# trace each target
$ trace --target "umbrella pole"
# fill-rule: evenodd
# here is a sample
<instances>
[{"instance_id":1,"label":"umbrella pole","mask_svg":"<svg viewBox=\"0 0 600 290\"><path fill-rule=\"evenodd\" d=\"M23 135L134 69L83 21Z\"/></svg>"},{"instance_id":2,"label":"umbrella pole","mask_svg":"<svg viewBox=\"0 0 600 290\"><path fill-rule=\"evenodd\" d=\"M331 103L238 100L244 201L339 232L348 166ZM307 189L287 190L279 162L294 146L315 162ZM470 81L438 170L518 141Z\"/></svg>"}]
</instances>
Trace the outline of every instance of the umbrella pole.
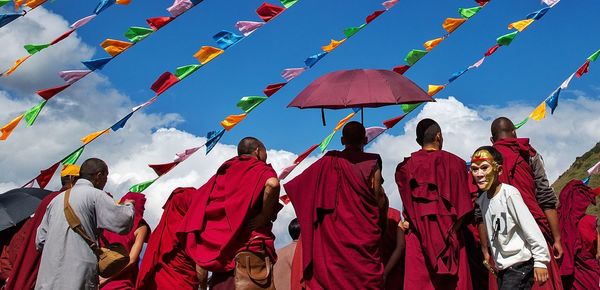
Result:
<instances>
[{"instance_id":1,"label":"umbrella pole","mask_svg":"<svg viewBox=\"0 0 600 290\"><path fill-rule=\"evenodd\" d=\"M361 124L365 125L364 124L364 111L362 106L361 108Z\"/></svg>"},{"instance_id":2,"label":"umbrella pole","mask_svg":"<svg viewBox=\"0 0 600 290\"><path fill-rule=\"evenodd\" d=\"M326 125L325 116L324 109L322 106L321 111L322 123L325 128Z\"/></svg>"}]
</instances>

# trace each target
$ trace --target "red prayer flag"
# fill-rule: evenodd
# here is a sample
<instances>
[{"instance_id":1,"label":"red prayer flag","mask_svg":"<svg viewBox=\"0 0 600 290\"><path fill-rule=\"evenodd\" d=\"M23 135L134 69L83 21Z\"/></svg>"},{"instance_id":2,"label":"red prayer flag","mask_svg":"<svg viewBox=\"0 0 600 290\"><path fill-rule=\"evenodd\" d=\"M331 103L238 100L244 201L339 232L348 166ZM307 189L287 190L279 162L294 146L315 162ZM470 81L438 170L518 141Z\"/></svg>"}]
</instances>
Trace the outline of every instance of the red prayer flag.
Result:
<instances>
[{"instance_id":1,"label":"red prayer flag","mask_svg":"<svg viewBox=\"0 0 600 290\"><path fill-rule=\"evenodd\" d=\"M151 89L158 95L162 94L165 91L179 81L179 80L176 76L169 72L165 72L152 84Z\"/></svg>"},{"instance_id":2,"label":"red prayer flag","mask_svg":"<svg viewBox=\"0 0 600 290\"><path fill-rule=\"evenodd\" d=\"M72 84L67 84L65 85L56 87L42 90L40 90L36 92L38 95L46 100L48 100L54 96L70 86Z\"/></svg>"},{"instance_id":3,"label":"red prayer flag","mask_svg":"<svg viewBox=\"0 0 600 290\"><path fill-rule=\"evenodd\" d=\"M176 18L170 17L153 17L155 18L150 18L146 20L151 29L155 30L155 31L161 28L165 25L172 21L172 20Z\"/></svg>"},{"instance_id":4,"label":"red prayer flag","mask_svg":"<svg viewBox=\"0 0 600 290\"><path fill-rule=\"evenodd\" d=\"M385 12L387 10L379 10L372 13L372 14L366 17L366 21L367 25L369 23Z\"/></svg>"},{"instance_id":5,"label":"red prayer flag","mask_svg":"<svg viewBox=\"0 0 600 290\"><path fill-rule=\"evenodd\" d=\"M36 178L36 180L40 188L44 189L48 183L49 183L60 164L60 162L57 162L57 163L53 165L49 168L45 170L42 170L40 174Z\"/></svg>"},{"instance_id":6,"label":"red prayer flag","mask_svg":"<svg viewBox=\"0 0 600 290\"><path fill-rule=\"evenodd\" d=\"M50 45L53 45L61 41L66 38L76 30L77 29L71 29L51 42Z\"/></svg>"},{"instance_id":7,"label":"red prayer flag","mask_svg":"<svg viewBox=\"0 0 600 290\"><path fill-rule=\"evenodd\" d=\"M579 78L584 74L588 72L590 63L590 60L586 60L586 62L576 71L576 75L578 79Z\"/></svg>"},{"instance_id":8,"label":"red prayer flag","mask_svg":"<svg viewBox=\"0 0 600 290\"><path fill-rule=\"evenodd\" d=\"M164 164L159 164L147 165L152 168L158 176L160 176L166 173L176 166L180 162L173 162Z\"/></svg>"},{"instance_id":9,"label":"red prayer flag","mask_svg":"<svg viewBox=\"0 0 600 290\"><path fill-rule=\"evenodd\" d=\"M497 44L492 47L488 49L488 50L485 54L486 57L491 55L501 46Z\"/></svg>"},{"instance_id":10,"label":"red prayer flag","mask_svg":"<svg viewBox=\"0 0 600 290\"><path fill-rule=\"evenodd\" d=\"M403 119L406 115L407 114L404 114L397 117L390 119L387 120L382 123L385 125L385 127L389 129L393 127Z\"/></svg>"},{"instance_id":11,"label":"red prayer flag","mask_svg":"<svg viewBox=\"0 0 600 290\"><path fill-rule=\"evenodd\" d=\"M475 0L475 2L476 2L480 5L478 6L483 6L489 2L491 0Z\"/></svg>"},{"instance_id":12,"label":"red prayer flag","mask_svg":"<svg viewBox=\"0 0 600 290\"><path fill-rule=\"evenodd\" d=\"M261 19L266 23L286 9L284 8L264 2L256 11L256 12Z\"/></svg>"},{"instance_id":13,"label":"red prayer flag","mask_svg":"<svg viewBox=\"0 0 600 290\"><path fill-rule=\"evenodd\" d=\"M399 74L403 75L411 66L407 65L400 65L402 66L397 66L393 68L393 71Z\"/></svg>"},{"instance_id":14,"label":"red prayer flag","mask_svg":"<svg viewBox=\"0 0 600 290\"><path fill-rule=\"evenodd\" d=\"M319 148L319 144L314 144L316 145L311 146L308 150L301 154L295 159L294 163L297 164L301 162L307 157L309 156L312 151L314 151L318 146Z\"/></svg>"},{"instance_id":15,"label":"red prayer flag","mask_svg":"<svg viewBox=\"0 0 600 290\"><path fill-rule=\"evenodd\" d=\"M280 89L288 83L286 82L282 82L284 83L271 84L267 86L263 92L265 95L270 97L270 96L274 94Z\"/></svg>"},{"instance_id":16,"label":"red prayer flag","mask_svg":"<svg viewBox=\"0 0 600 290\"><path fill-rule=\"evenodd\" d=\"M286 205L290 202L290 200L288 196L286 195L282 195L284 196L280 196L280 200Z\"/></svg>"}]
</instances>

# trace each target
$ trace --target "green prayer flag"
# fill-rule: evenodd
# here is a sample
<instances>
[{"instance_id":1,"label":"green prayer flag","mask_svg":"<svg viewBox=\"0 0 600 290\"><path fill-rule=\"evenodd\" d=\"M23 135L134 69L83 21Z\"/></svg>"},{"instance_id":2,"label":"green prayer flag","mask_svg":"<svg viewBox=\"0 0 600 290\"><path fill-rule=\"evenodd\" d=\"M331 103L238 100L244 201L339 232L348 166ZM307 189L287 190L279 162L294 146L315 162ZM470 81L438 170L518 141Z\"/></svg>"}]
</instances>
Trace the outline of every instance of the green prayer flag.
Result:
<instances>
[{"instance_id":1,"label":"green prayer flag","mask_svg":"<svg viewBox=\"0 0 600 290\"><path fill-rule=\"evenodd\" d=\"M281 4L286 8L288 8L292 6L298 2L300 0L280 0Z\"/></svg>"},{"instance_id":2,"label":"green prayer flag","mask_svg":"<svg viewBox=\"0 0 600 290\"><path fill-rule=\"evenodd\" d=\"M413 104L401 104L401 107L404 113L409 113L411 112L422 104L423 103L417 103Z\"/></svg>"},{"instance_id":3,"label":"green prayer flag","mask_svg":"<svg viewBox=\"0 0 600 290\"><path fill-rule=\"evenodd\" d=\"M62 164L65 165L70 165L75 164L83 152L85 147L84 145L77 150L70 154L69 156L62 160Z\"/></svg>"},{"instance_id":4,"label":"green prayer flag","mask_svg":"<svg viewBox=\"0 0 600 290\"><path fill-rule=\"evenodd\" d=\"M129 190L131 192L140 193L142 192L155 182L156 178L152 180L143 182L132 186Z\"/></svg>"},{"instance_id":5,"label":"green prayer flag","mask_svg":"<svg viewBox=\"0 0 600 290\"><path fill-rule=\"evenodd\" d=\"M514 39L519 32L520 31L515 31L501 36L497 38L497 44L501 46L508 46Z\"/></svg>"},{"instance_id":6,"label":"green prayer flag","mask_svg":"<svg viewBox=\"0 0 600 290\"><path fill-rule=\"evenodd\" d=\"M269 97L259 96L245 96L237 103L237 107L244 111L246 113L248 113L267 99Z\"/></svg>"},{"instance_id":7,"label":"green prayer flag","mask_svg":"<svg viewBox=\"0 0 600 290\"><path fill-rule=\"evenodd\" d=\"M29 44L27 45L24 46L24 47L30 55L32 55L50 46L50 44L33 45Z\"/></svg>"},{"instance_id":8,"label":"green prayer flag","mask_svg":"<svg viewBox=\"0 0 600 290\"><path fill-rule=\"evenodd\" d=\"M124 34L126 38L128 38L131 42L135 43L145 38L155 31L151 29L143 27L130 27Z\"/></svg>"},{"instance_id":9,"label":"green prayer flag","mask_svg":"<svg viewBox=\"0 0 600 290\"><path fill-rule=\"evenodd\" d=\"M405 58L405 60L409 66L412 66L428 53L428 52L424 50L420 50L414 49L410 51Z\"/></svg>"},{"instance_id":10,"label":"green prayer flag","mask_svg":"<svg viewBox=\"0 0 600 290\"><path fill-rule=\"evenodd\" d=\"M179 67L176 69L175 76L180 80L184 79L185 78L193 73L201 67L201 65L197 64L191 64L193 65L188 65Z\"/></svg>"},{"instance_id":11,"label":"green prayer flag","mask_svg":"<svg viewBox=\"0 0 600 290\"><path fill-rule=\"evenodd\" d=\"M319 146L321 152L324 152L327 148L332 139L336 132L337 131L334 131L324 139Z\"/></svg>"},{"instance_id":12,"label":"green prayer flag","mask_svg":"<svg viewBox=\"0 0 600 290\"><path fill-rule=\"evenodd\" d=\"M47 101L45 100L44 100L30 109L25 113L24 112L24 117L26 121L27 127L28 127L32 126L40 112L45 105Z\"/></svg>"},{"instance_id":13,"label":"green prayer flag","mask_svg":"<svg viewBox=\"0 0 600 290\"><path fill-rule=\"evenodd\" d=\"M591 61L597 61L595 60L599 57L600 53L600 50L597 51L588 57L587 59Z\"/></svg>"},{"instance_id":14,"label":"green prayer flag","mask_svg":"<svg viewBox=\"0 0 600 290\"><path fill-rule=\"evenodd\" d=\"M470 8L459 8L459 12L463 18L470 18L476 14L482 7L478 6Z\"/></svg>"},{"instance_id":15,"label":"green prayer flag","mask_svg":"<svg viewBox=\"0 0 600 290\"><path fill-rule=\"evenodd\" d=\"M345 37L348 38L352 36L362 29L366 24L363 24L357 27L351 27L344 30Z\"/></svg>"},{"instance_id":16,"label":"green prayer flag","mask_svg":"<svg viewBox=\"0 0 600 290\"><path fill-rule=\"evenodd\" d=\"M12 1L9 0L0 0L0 7L1 7L9 3L10 2Z\"/></svg>"},{"instance_id":17,"label":"green prayer flag","mask_svg":"<svg viewBox=\"0 0 600 290\"><path fill-rule=\"evenodd\" d=\"M515 129L518 129L524 125L529 119L529 117L526 117L525 119L517 124L515 124Z\"/></svg>"}]
</instances>

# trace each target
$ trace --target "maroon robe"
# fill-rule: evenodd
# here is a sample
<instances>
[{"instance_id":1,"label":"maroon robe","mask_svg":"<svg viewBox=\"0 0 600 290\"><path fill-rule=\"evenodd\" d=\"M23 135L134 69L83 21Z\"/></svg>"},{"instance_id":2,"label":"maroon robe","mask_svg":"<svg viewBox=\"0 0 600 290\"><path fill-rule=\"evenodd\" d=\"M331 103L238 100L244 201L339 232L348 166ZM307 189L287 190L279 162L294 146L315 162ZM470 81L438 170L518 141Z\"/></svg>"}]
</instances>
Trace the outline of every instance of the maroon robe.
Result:
<instances>
[{"instance_id":1,"label":"maroon robe","mask_svg":"<svg viewBox=\"0 0 600 290\"><path fill-rule=\"evenodd\" d=\"M171 194L163 207L163 213L157 226L151 234L141 263L136 286L136 289L164 289L193 290L198 289L199 283L196 273L195 264L191 259L184 254L182 249L178 245L176 234L177 230L181 227L182 220L187 212L193 197L197 192L195 188L188 187L184 188L176 188Z\"/></svg>"},{"instance_id":2,"label":"maroon robe","mask_svg":"<svg viewBox=\"0 0 600 290\"><path fill-rule=\"evenodd\" d=\"M400 230L398 226L401 220L401 213L396 209L389 207L387 215L387 226L383 236L382 247L382 259L384 267L386 266L394 251L397 245L397 235L399 230ZM404 253L401 258L389 273L385 282L385 288L390 290L394 289L398 290L403 289L404 271Z\"/></svg>"},{"instance_id":3,"label":"maroon robe","mask_svg":"<svg viewBox=\"0 0 600 290\"><path fill-rule=\"evenodd\" d=\"M395 176L410 226L410 230L406 237L406 255L404 289L472 289L467 252L465 246L463 232L467 230L465 225L454 232L450 230L460 220L464 220L473 211L473 205L469 188L465 161L458 157L443 150L427 151L422 149L413 153L401 163L397 167Z\"/></svg>"},{"instance_id":4,"label":"maroon robe","mask_svg":"<svg viewBox=\"0 0 600 290\"><path fill-rule=\"evenodd\" d=\"M590 215L585 215L580 221L578 225L578 232L580 239L576 248L574 278L573 289L578 290L582 290L599 289L600 273L600 268L598 260L596 260L597 246L597 217Z\"/></svg>"},{"instance_id":5,"label":"maroon robe","mask_svg":"<svg viewBox=\"0 0 600 290\"><path fill-rule=\"evenodd\" d=\"M303 279L306 287L313 290L322 289L383 289L383 268L380 245L382 230L380 226L381 214L375 193L370 187L372 174L379 168L381 160L379 155L346 150L344 151L331 151L309 167L300 175L284 185L286 191L295 209L301 230Z\"/></svg>"}]
</instances>

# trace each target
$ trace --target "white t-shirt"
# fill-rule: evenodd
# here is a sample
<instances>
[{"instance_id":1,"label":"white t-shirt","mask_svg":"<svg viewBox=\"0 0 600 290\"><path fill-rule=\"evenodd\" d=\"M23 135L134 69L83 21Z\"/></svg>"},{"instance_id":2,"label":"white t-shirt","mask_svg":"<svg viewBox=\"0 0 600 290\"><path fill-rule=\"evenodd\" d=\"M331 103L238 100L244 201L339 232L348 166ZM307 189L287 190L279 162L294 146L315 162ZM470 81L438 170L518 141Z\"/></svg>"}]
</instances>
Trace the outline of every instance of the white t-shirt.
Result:
<instances>
[{"instance_id":1,"label":"white t-shirt","mask_svg":"<svg viewBox=\"0 0 600 290\"><path fill-rule=\"evenodd\" d=\"M502 270L518 263L529 261L533 256L535 268L546 268L546 264L550 262L550 255L546 241L541 231L518 191L515 187L507 184L501 184L501 189L492 199L488 198L487 193L483 193L476 201L482 211L483 221L486 229L493 258L498 269Z\"/></svg>"}]
</instances>

